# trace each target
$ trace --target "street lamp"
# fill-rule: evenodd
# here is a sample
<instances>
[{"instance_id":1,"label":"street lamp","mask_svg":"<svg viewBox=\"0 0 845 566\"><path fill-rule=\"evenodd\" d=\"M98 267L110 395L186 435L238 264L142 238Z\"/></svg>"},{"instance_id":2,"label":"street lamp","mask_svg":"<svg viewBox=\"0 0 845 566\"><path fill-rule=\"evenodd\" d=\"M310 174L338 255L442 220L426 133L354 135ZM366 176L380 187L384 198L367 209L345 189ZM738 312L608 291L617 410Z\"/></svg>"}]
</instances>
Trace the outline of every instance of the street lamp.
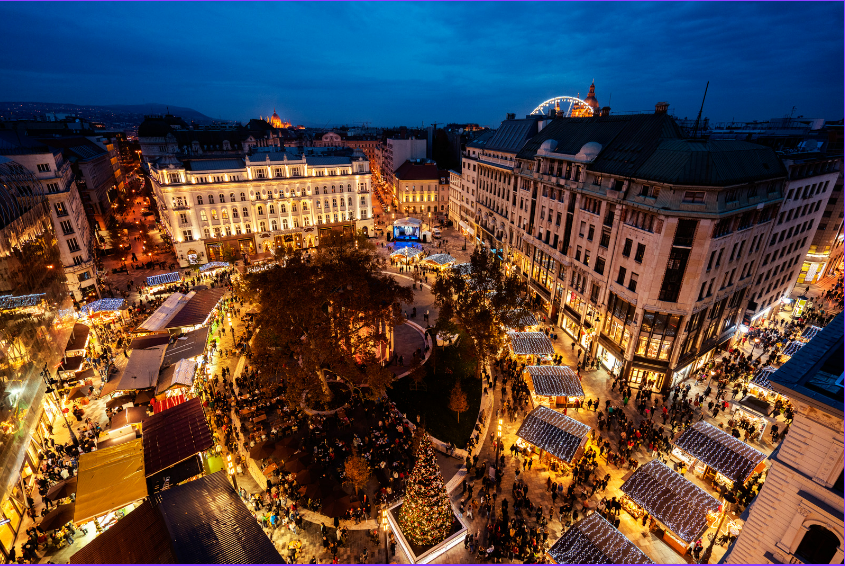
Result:
<instances>
[{"instance_id":1,"label":"street lamp","mask_svg":"<svg viewBox=\"0 0 845 566\"><path fill-rule=\"evenodd\" d=\"M46 361L44 367L41 373L41 376L47 386L45 393L48 394L52 393L57 407L62 415L72 441L75 446L79 446L79 442L72 428L67 419L65 412L61 408L61 404L55 390L52 386L58 381L54 378L51 378Z\"/></svg>"},{"instance_id":2,"label":"street lamp","mask_svg":"<svg viewBox=\"0 0 845 566\"><path fill-rule=\"evenodd\" d=\"M389 563L389 559L388 536L388 522L387 515L388 511L386 506L382 509L381 516L381 526L384 533L385 539L385 563Z\"/></svg>"}]
</instances>

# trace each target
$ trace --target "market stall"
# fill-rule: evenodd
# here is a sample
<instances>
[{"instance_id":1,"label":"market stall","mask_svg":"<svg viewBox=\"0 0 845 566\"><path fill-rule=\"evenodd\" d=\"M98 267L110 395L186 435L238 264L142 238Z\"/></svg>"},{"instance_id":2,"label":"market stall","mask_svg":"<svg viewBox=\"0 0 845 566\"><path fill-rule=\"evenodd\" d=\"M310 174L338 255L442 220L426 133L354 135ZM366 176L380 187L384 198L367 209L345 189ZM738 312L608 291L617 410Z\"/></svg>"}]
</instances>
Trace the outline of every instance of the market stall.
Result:
<instances>
[{"instance_id":1,"label":"market stall","mask_svg":"<svg viewBox=\"0 0 845 566\"><path fill-rule=\"evenodd\" d=\"M681 433L675 441L672 454L682 459L697 476L731 488L734 482L743 483L754 473L765 469L766 455L730 435L722 430L703 421L699 421Z\"/></svg>"},{"instance_id":2,"label":"market stall","mask_svg":"<svg viewBox=\"0 0 845 566\"><path fill-rule=\"evenodd\" d=\"M406 263L415 259L424 254L423 250L415 247L405 246L391 253L389 257L395 261L405 262Z\"/></svg>"},{"instance_id":3,"label":"market stall","mask_svg":"<svg viewBox=\"0 0 845 566\"><path fill-rule=\"evenodd\" d=\"M456 271L458 271L461 275L466 277L470 275L472 271L472 267L470 263L462 263L460 264L452 264L451 268Z\"/></svg>"},{"instance_id":4,"label":"market stall","mask_svg":"<svg viewBox=\"0 0 845 566\"><path fill-rule=\"evenodd\" d=\"M779 399L786 402L788 399L773 389L769 378L778 370L771 366L766 366L755 371L752 377L747 383L749 391L759 398L769 403L774 403Z\"/></svg>"},{"instance_id":5,"label":"market stall","mask_svg":"<svg viewBox=\"0 0 845 566\"><path fill-rule=\"evenodd\" d=\"M536 408L526 416L517 433L517 445L521 447L526 445L531 447L532 451L538 454L541 462L550 464L558 463L570 466L579 458L588 439L591 427L547 407L541 406Z\"/></svg>"},{"instance_id":6,"label":"market stall","mask_svg":"<svg viewBox=\"0 0 845 566\"><path fill-rule=\"evenodd\" d=\"M801 335L798 339L800 341L806 343L813 339L822 329L822 328L812 325L804 329Z\"/></svg>"},{"instance_id":7,"label":"market stall","mask_svg":"<svg viewBox=\"0 0 845 566\"><path fill-rule=\"evenodd\" d=\"M203 274L207 274L216 272L217 270L224 269L230 267L230 263L223 261L214 261L206 263L199 268L199 272Z\"/></svg>"},{"instance_id":8,"label":"market stall","mask_svg":"<svg viewBox=\"0 0 845 566\"><path fill-rule=\"evenodd\" d=\"M64 354L67 356L84 356L85 352L90 340L90 330L89 326L77 322L73 327L71 334L66 345Z\"/></svg>"},{"instance_id":9,"label":"market stall","mask_svg":"<svg viewBox=\"0 0 845 566\"><path fill-rule=\"evenodd\" d=\"M153 290L162 286L180 282L182 278L180 272L172 272L170 273L160 274L147 277L146 282L147 287L151 290Z\"/></svg>"},{"instance_id":10,"label":"market stall","mask_svg":"<svg viewBox=\"0 0 845 566\"><path fill-rule=\"evenodd\" d=\"M73 518L75 524L80 525L112 513L148 496L145 479L142 438L115 446L79 455L78 479L75 511Z\"/></svg>"},{"instance_id":11,"label":"market stall","mask_svg":"<svg viewBox=\"0 0 845 566\"><path fill-rule=\"evenodd\" d=\"M138 349L132 350L126 365L121 373L106 383L101 391L101 397L119 391L131 391L150 388L155 386L158 380L159 371L166 351L167 346L160 345L147 349Z\"/></svg>"},{"instance_id":12,"label":"market stall","mask_svg":"<svg viewBox=\"0 0 845 566\"><path fill-rule=\"evenodd\" d=\"M514 331L536 331L539 324L539 322L533 313L526 309L518 309L509 313L510 325L509 330Z\"/></svg>"},{"instance_id":13,"label":"market stall","mask_svg":"<svg viewBox=\"0 0 845 566\"><path fill-rule=\"evenodd\" d=\"M805 344L805 342L795 340L787 344L780 353L781 360L784 362L786 361L796 354Z\"/></svg>"},{"instance_id":14,"label":"market stall","mask_svg":"<svg viewBox=\"0 0 845 566\"><path fill-rule=\"evenodd\" d=\"M448 254L442 253L434 254L423 259L422 263L430 267L434 267L439 269L443 269L452 265L456 261L454 257Z\"/></svg>"},{"instance_id":15,"label":"market stall","mask_svg":"<svg viewBox=\"0 0 845 566\"><path fill-rule=\"evenodd\" d=\"M700 488L658 460L653 460L637 468L619 489L623 492L622 505L625 510L637 519L646 511L654 520L656 534L681 555L685 555L693 542L703 535L704 531L711 525L721 510L720 502Z\"/></svg>"},{"instance_id":16,"label":"market stall","mask_svg":"<svg viewBox=\"0 0 845 566\"><path fill-rule=\"evenodd\" d=\"M183 359L178 362L168 367L161 371L156 388L156 395L163 395L168 392L174 390L189 390L193 385L197 367L197 362L189 359Z\"/></svg>"},{"instance_id":17,"label":"market stall","mask_svg":"<svg viewBox=\"0 0 845 566\"><path fill-rule=\"evenodd\" d=\"M523 356L530 360L534 357L540 360L549 361L554 354L554 349L552 344L547 335L541 332L508 332L509 344L512 353L519 359Z\"/></svg>"},{"instance_id":18,"label":"market stall","mask_svg":"<svg viewBox=\"0 0 845 566\"><path fill-rule=\"evenodd\" d=\"M570 407L579 406L585 396L581 382L576 373L569 366L527 366L524 371L527 385L535 401L535 405L543 404L552 407Z\"/></svg>"},{"instance_id":19,"label":"market stall","mask_svg":"<svg viewBox=\"0 0 845 566\"><path fill-rule=\"evenodd\" d=\"M80 311L80 315L97 321L103 323L110 321L121 316L123 310L127 309L126 301L122 298L103 298L83 306Z\"/></svg>"},{"instance_id":20,"label":"market stall","mask_svg":"<svg viewBox=\"0 0 845 566\"><path fill-rule=\"evenodd\" d=\"M740 400L730 400L729 403L732 407L733 411L729 424L735 428L743 430L750 431L753 425L753 433L752 437L757 440L761 439L768 425L777 421L770 416L773 411L773 406L764 400L752 395L748 395Z\"/></svg>"},{"instance_id":21,"label":"market stall","mask_svg":"<svg viewBox=\"0 0 845 566\"><path fill-rule=\"evenodd\" d=\"M552 546L546 554L551 563L560 564L651 564L655 563L633 543L598 513L592 513L574 523Z\"/></svg>"}]
</instances>

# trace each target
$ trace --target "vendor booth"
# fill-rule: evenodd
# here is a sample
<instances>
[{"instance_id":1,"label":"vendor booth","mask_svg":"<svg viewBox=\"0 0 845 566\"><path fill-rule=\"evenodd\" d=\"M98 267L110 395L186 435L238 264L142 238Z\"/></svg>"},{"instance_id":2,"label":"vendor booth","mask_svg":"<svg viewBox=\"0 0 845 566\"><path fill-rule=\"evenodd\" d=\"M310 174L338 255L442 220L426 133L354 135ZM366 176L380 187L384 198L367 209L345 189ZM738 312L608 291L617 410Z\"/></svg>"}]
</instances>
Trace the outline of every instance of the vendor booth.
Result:
<instances>
[{"instance_id":1,"label":"vendor booth","mask_svg":"<svg viewBox=\"0 0 845 566\"><path fill-rule=\"evenodd\" d=\"M190 331L206 325L226 292L225 287L216 287L192 291L187 294L173 293L140 325L135 330L135 334L144 334L166 330L173 334Z\"/></svg>"},{"instance_id":2,"label":"vendor booth","mask_svg":"<svg viewBox=\"0 0 845 566\"><path fill-rule=\"evenodd\" d=\"M795 340L787 344L780 353L781 360L784 362L788 360L798 352L805 344L805 342Z\"/></svg>"},{"instance_id":3,"label":"vendor booth","mask_svg":"<svg viewBox=\"0 0 845 566\"><path fill-rule=\"evenodd\" d=\"M146 277L146 286L152 290L160 287L166 285L181 282L181 272L172 272L170 273L160 274Z\"/></svg>"},{"instance_id":4,"label":"vendor booth","mask_svg":"<svg viewBox=\"0 0 845 566\"><path fill-rule=\"evenodd\" d=\"M391 259L404 263L407 263L419 258L420 256L424 255L424 250L410 246L405 246L398 249L390 254Z\"/></svg>"},{"instance_id":5,"label":"vendor booth","mask_svg":"<svg viewBox=\"0 0 845 566\"><path fill-rule=\"evenodd\" d=\"M127 306L126 301L122 298L103 298L83 306L80 311L80 316L87 319L102 323L106 323L120 317Z\"/></svg>"},{"instance_id":6,"label":"vendor booth","mask_svg":"<svg viewBox=\"0 0 845 566\"><path fill-rule=\"evenodd\" d=\"M681 433L675 441L672 454L686 463L691 471L704 479L732 488L734 482L745 483L753 473L764 471L766 455L762 453L720 429L703 421L699 421Z\"/></svg>"},{"instance_id":7,"label":"vendor booth","mask_svg":"<svg viewBox=\"0 0 845 566\"><path fill-rule=\"evenodd\" d=\"M770 416L773 412L773 406L765 400L752 395L748 395L740 400L730 400L729 403L732 407L733 413L731 418L732 426L741 430L750 430L752 425L754 429L753 438L759 441L769 424L777 422L774 418Z\"/></svg>"},{"instance_id":8,"label":"vendor booth","mask_svg":"<svg viewBox=\"0 0 845 566\"><path fill-rule=\"evenodd\" d=\"M517 331L521 332L526 331L536 331L539 324L539 322L534 314L530 311L526 309L518 309L507 314L510 322L509 328L513 331Z\"/></svg>"},{"instance_id":9,"label":"vendor booth","mask_svg":"<svg viewBox=\"0 0 845 566\"><path fill-rule=\"evenodd\" d=\"M73 327L72 331L65 348L64 356L84 356L85 352L90 340L90 329L87 325L76 323Z\"/></svg>"},{"instance_id":10,"label":"vendor booth","mask_svg":"<svg viewBox=\"0 0 845 566\"><path fill-rule=\"evenodd\" d=\"M686 554L691 546L714 522L722 508L719 501L691 482L658 460L652 460L635 470L620 488L624 495L621 501L623 508L635 518L640 518L645 511L655 520L654 529L657 535L682 556Z\"/></svg>"},{"instance_id":11,"label":"vendor booth","mask_svg":"<svg viewBox=\"0 0 845 566\"><path fill-rule=\"evenodd\" d=\"M176 389L185 390L189 390L193 385L197 367L197 362L187 359L183 359L175 364L169 366L160 372L156 390L156 395L162 395L169 391Z\"/></svg>"},{"instance_id":12,"label":"vendor booth","mask_svg":"<svg viewBox=\"0 0 845 566\"><path fill-rule=\"evenodd\" d=\"M580 406L585 395L581 382L576 373L569 366L527 366L524 371L526 380L529 390L532 394L536 405L546 405L550 407L571 407Z\"/></svg>"},{"instance_id":13,"label":"vendor booth","mask_svg":"<svg viewBox=\"0 0 845 566\"><path fill-rule=\"evenodd\" d=\"M203 265L199 268L199 272L203 274L208 274L216 272L216 271L230 267L230 263L223 261L213 261L207 263Z\"/></svg>"},{"instance_id":14,"label":"vendor booth","mask_svg":"<svg viewBox=\"0 0 845 566\"><path fill-rule=\"evenodd\" d=\"M551 563L558 564L652 564L655 563L633 543L612 525L599 513L592 513L574 523L552 546L546 554Z\"/></svg>"},{"instance_id":15,"label":"vendor booth","mask_svg":"<svg viewBox=\"0 0 845 566\"><path fill-rule=\"evenodd\" d=\"M425 264L427 266L442 269L452 265L456 261L454 257L448 254L442 253L434 254L423 259L421 263Z\"/></svg>"},{"instance_id":16,"label":"vendor booth","mask_svg":"<svg viewBox=\"0 0 845 566\"><path fill-rule=\"evenodd\" d=\"M802 335L797 339L800 341L806 343L813 339L822 329L819 327L811 325L803 330Z\"/></svg>"},{"instance_id":17,"label":"vendor booth","mask_svg":"<svg viewBox=\"0 0 845 566\"><path fill-rule=\"evenodd\" d=\"M75 524L81 525L92 520L103 518L107 521L118 518L113 514L148 496L144 473L144 463L142 439L137 439L120 445L81 454L79 458L78 478L76 504L73 520Z\"/></svg>"},{"instance_id":18,"label":"vendor booth","mask_svg":"<svg viewBox=\"0 0 845 566\"><path fill-rule=\"evenodd\" d=\"M526 416L517 433L517 445L521 447L529 446L533 452L538 454L540 462L547 464L552 469L556 468L558 463L571 467L581 455L590 435L591 427L547 407L541 406L536 408Z\"/></svg>"},{"instance_id":19,"label":"vendor booth","mask_svg":"<svg viewBox=\"0 0 845 566\"><path fill-rule=\"evenodd\" d=\"M466 277L470 275L472 271L472 267L470 263L463 263L459 264L452 264L451 269L458 271L461 275Z\"/></svg>"},{"instance_id":20,"label":"vendor booth","mask_svg":"<svg viewBox=\"0 0 845 566\"><path fill-rule=\"evenodd\" d=\"M550 362L554 353L554 349L552 344L547 335L541 332L508 332L509 343L511 351L519 360L521 356L526 356L520 360L531 360L535 359Z\"/></svg>"},{"instance_id":21,"label":"vendor booth","mask_svg":"<svg viewBox=\"0 0 845 566\"><path fill-rule=\"evenodd\" d=\"M136 349L131 352L126 365L120 375L114 377L101 389L101 397L119 391L132 391L151 388L158 383L159 370L166 351L167 346L160 345L147 349Z\"/></svg>"},{"instance_id":22,"label":"vendor booth","mask_svg":"<svg viewBox=\"0 0 845 566\"><path fill-rule=\"evenodd\" d=\"M750 392L762 400L768 403L774 403L779 399L783 401L789 400L773 389L769 378L778 370L771 366L766 366L755 371L752 377L747 383L749 392Z\"/></svg>"}]
</instances>

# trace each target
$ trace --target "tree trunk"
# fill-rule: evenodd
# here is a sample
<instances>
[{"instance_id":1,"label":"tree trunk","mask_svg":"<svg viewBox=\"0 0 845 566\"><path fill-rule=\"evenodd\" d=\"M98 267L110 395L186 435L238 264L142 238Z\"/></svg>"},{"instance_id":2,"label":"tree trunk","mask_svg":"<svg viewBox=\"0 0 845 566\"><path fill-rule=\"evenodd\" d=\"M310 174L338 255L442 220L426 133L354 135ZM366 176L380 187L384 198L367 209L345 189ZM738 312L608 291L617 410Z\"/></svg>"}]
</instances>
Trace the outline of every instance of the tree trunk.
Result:
<instances>
[{"instance_id":1,"label":"tree trunk","mask_svg":"<svg viewBox=\"0 0 845 566\"><path fill-rule=\"evenodd\" d=\"M320 380L322 389L327 400L333 400L333 394L330 389L328 383L325 370L321 368L318 372L318 376Z\"/></svg>"}]
</instances>

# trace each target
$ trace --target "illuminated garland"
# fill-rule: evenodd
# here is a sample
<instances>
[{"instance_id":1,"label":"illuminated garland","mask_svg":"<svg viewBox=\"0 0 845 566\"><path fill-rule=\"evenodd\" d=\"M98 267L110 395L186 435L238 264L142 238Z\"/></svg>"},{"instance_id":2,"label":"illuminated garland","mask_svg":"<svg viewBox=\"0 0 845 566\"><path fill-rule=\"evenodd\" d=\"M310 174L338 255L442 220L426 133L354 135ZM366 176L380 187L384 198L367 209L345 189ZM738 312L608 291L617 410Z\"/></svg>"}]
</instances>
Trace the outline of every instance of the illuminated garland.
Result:
<instances>
[{"instance_id":1,"label":"illuminated garland","mask_svg":"<svg viewBox=\"0 0 845 566\"><path fill-rule=\"evenodd\" d=\"M551 396L584 397L585 395L581 383L576 373L568 366L529 366L524 369L530 375L534 388L534 393L538 395Z\"/></svg>"},{"instance_id":2,"label":"illuminated garland","mask_svg":"<svg viewBox=\"0 0 845 566\"><path fill-rule=\"evenodd\" d=\"M800 339L806 342L808 342L814 338L818 332L822 330L820 327L815 326L811 326L803 330Z\"/></svg>"},{"instance_id":3,"label":"illuminated garland","mask_svg":"<svg viewBox=\"0 0 845 566\"><path fill-rule=\"evenodd\" d=\"M671 530L677 536L689 544L699 536L707 526L707 515L711 512L718 512L720 505L719 501L691 482L669 468L659 460L652 460L636 470L632 475L620 488L622 492Z\"/></svg>"},{"instance_id":4,"label":"illuminated garland","mask_svg":"<svg viewBox=\"0 0 845 566\"><path fill-rule=\"evenodd\" d=\"M204 272L220 268L228 267L230 266L229 262L223 262L216 261L210 262L205 264L199 268L199 272Z\"/></svg>"},{"instance_id":5,"label":"illuminated garland","mask_svg":"<svg viewBox=\"0 0 845 566\"><path fill-rule=\"evenodd\" d=\"M435 263L439 265L445 265L451 263L455 261L454 257L448 254L440 253L442 254L436 254L426 257L423 261L431 262Z\"/></svg>"},{"instance_id":6,"label":"illuminated garland","mask_svg":"<svg viewBox=\"0 0 845 566\"><path fill-rule=\"evenodd\" d=\"M24 307L29 307L37 305L46 295L42 293L43 294L33 294L21 296L14 296L10 295L0 296L0 310L7 310Z\"/></svg>"},{"instance_id":7,"label":"illuminated garland","mask_svg":"<svg viewBox=\"0 0 845 566\"><path fill-rule=\"evenodd\" d=\"M804 343L797 341L792 341L782 350L781 355L785 356L790 357L794 356L804 345Z\"/></svg>"},{"instance_id":8,"label":"illuminated garland","mask_svg":"<svg viewBox=\"0 0 845 566\"><path fill-rule=\"evenodd\" d=\"M555 562L561 564L653 564L654 562L626 537L598 513L593 513L578 521L549 549L548 553Z\"/></svg>"},{"instance_id":9,"label":"illuminated garland","mask_svg":"<svg viewBox=\"0 0 845 566\"><path fill-rule=\"evenodd\" d=\"M103 298L83 306L81 310L84 313L90 314L103 311L114 311L119 310L124 307L125 301L123 298Z\"/></svg>"},{"instance_id":10,"label":"illuminated garland","mask_svg":"<svg viewBox=\"0 0 845 566\"><path fill-rule=\"evenodd\" d=\"M428 435L424 433L416 452L416 462L412 472L407 481L406 494L398 518L398 523L404 536L415 545L437 545L449 535L454 517L449 497Z\"/></svg>"},{"instance_id":11,"label":"illuminated garland","mask_svg":"<svg viewBox=\"0 0 845 566\"><path fill-rule=\"evenodd\" d=\"M555 457L565 462L571 462L583 440L590 433L591 427L544 406L539 406L527 415L517 432L517 436L525 441L546 451Z\"/></svg>"},{"instance_id":12,"label":"illuminated garland","mask_svg":"<svg viewBox=\"0 0 845 566\"><path fill-rule=\"evenodd\" d=\"M771 366L767 366L756 371L753 377L750 381L751 384L764 388L768 390L772 390L772 387L769 378L777 369Z\"/></svg>"},{"instance_id":13,"label":"illuminated garland","mask_svg":"<svg viewBox=\"0 0 845 566\"><path fill-rule=\"evenodd\" d=\"M767 458L764 454L720 429L705 422L699 421L685 431L676 441L675 445L732 480L744 482L751 474L759 463Z\"/></svg>"},{"instance_id":14,"label":"illuminated garland","mask_svg":"<svg viewBox=\"0 0 845 566\"><path fill-rule=\"evenodd\" d=\"M174 272L170 273L162 274L146 277L146 284L151 287L154 286L168 284L177 282L181 279L180 272Z\"/></svg>"},{"instance_id":15,"label":"illuminated garland","mask_svg":"<svg viewBox=\"0 0 845 566\"><path fill-rule=\"evenodd\" d=\"M462 263L460 264L454 264L450 267L454 270L458 271L462 276L466 276L470 275L472 271L472 267L470 263Z\"/></svg>"},{"instance_id":16,"label":"illuminated garland","mask_svg":"<svg viewBox=\"0 0 845 566\"><path fill-rule=\"evenodd\" d=\"M517 355L550 355L555 353L551 342L545 334L541 332L509 332L511 350Z\"/></svg>"},{"instance_id":17,"label":"illuminated garland","mask_svg":"<svg viewBox=\"0 0 845 566\"><path fill-rule=\"evenodd\" d=\"M398 256L403 256L409 258L415 257L424 253L422 249L410 247L404 247L391 253L391 257Z\"/></svg>"}]
</instances>

